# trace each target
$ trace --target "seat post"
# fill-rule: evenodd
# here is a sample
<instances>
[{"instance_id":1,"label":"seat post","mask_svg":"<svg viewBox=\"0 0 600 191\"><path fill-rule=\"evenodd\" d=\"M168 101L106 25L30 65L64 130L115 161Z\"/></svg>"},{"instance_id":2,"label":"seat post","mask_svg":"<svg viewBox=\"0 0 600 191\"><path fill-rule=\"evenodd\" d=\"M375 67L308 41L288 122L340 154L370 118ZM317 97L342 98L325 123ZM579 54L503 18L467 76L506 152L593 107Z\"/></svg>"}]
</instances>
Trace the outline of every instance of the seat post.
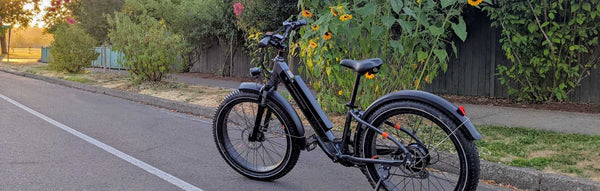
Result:
<instances>
[{"instance_id":1,"label":"seat post","mask_svg":"<svg viewBox=\"0 0 600 191\"><path fill-rule=\"evenodd\" d=\"M357 75L356 80L355 80L353 89L351 97L351 101L345 105L351 108L357 108L356 104L355 106L356 97L358 92L358 88L360 83L360 79L362 75L359 73L357 73Z\"/></svg>"}]
</instances>

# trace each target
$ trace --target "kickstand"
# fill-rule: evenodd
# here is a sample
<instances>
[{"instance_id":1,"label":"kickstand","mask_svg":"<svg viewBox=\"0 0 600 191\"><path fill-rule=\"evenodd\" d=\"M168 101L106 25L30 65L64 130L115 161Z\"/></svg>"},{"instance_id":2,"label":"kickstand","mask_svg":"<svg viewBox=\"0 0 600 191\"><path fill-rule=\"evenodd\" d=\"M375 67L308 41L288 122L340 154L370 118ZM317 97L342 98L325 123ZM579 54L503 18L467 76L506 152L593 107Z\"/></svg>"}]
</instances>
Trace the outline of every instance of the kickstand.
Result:
<instances>
[{"instance_id":1,"label":"kickstand","mask_svg":"<svg viewBox=\"0 0 600 191\"><path fill-rule=\"evenodd\" d=\"M381 185L381 183L383 179L380 179L377 183L376 188L375 186L375 191L378 191Z\"/></svg>"},{"instance_id":2,"label":"kickstand","mask_svg":"<svg viewBox=\"0 0 600 191\"><path fill-rule=\"evenodd\" d=\"M381 177L380 178L377 183L375 189L375 191L378 191L380 189L381 185L384 180L388 180L386 179L389 178L389 171L388 171L388 175L384 175ZM385 169L388 170L389 170L390 169Z\"/></svg>"}]
</instances>

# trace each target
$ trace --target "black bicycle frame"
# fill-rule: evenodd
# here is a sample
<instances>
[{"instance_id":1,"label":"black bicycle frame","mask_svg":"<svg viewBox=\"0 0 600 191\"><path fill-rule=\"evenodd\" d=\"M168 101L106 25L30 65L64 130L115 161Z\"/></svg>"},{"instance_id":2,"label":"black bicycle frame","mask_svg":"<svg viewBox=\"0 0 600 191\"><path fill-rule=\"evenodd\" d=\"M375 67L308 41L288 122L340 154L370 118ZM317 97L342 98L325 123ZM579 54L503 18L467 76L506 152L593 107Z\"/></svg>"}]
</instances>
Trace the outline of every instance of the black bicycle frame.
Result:
<instances>
[{"instance_id":1,"label":"black bicycle frame","mask_svg":"<svg viewBox=\"0 0 600 191\"><path fill-rule=\"evenodd\" d=\"M405 165L411 163L412 155L398 140L391 136L384 136L393 142L400 148L394 153L399 154L405 153L406 158L397 160L384 160L373 158L367 158L357 157L354 152L349 151L348 147L350 144L350 127L352 118L358 122L380 134L385 134L384 132L361 119L361 113L354 104L357 94L360 75L357 75L351 100L347 105L349 108L343 133L342 140L337 140L332 131L333 125L312 94L309 89L300 76L294 75L285 61L284 56L284 52L280 52L278 56L274 59L275 63L273 68L269 82L262 87L260 91L259 104L254 128L249 139L251 141L260 141L261 137L261 127L267 126L267 124L261 124L264 115L264 121L268 122L272 113L268 108L265 116L264 114L266 106L267 92L274 90L278 87L279 83L283 83L316 133L316 140L325 153L335 162L347 162L357 165L369 163L385 164L390 165ZM404 131L411 133L405 129L401 129Z\"/></svg>"}]
</instances>

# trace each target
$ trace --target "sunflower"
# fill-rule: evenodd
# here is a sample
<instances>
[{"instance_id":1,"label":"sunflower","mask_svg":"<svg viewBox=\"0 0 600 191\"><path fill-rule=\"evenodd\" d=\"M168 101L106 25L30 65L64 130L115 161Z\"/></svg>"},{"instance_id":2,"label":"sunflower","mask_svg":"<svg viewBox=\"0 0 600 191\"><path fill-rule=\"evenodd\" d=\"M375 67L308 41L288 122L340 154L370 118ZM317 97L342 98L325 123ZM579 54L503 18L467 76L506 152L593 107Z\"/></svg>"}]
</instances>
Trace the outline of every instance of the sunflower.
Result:
<instances>
[{"instance_id":1,"label":"sunflower","mask_svg":"<svg viewBox=\"0 0 600 191\"><path fill-rule=\"evenodd\" d=\"M315 25L311 26L311 29L315 31L319 29L319 25Z\"/></svg>"},{"instance_id":2,"label":"sunflower","mask_svg":"<svg viewBox=\"0 0 600 191\"><path fill-rule=\"evenodd\" d=\"M472 6L476 6L483 2L483 0L468 0L468 4L470 4Z\"/></svg>"},{"instance_id":3,"label":"sunflower","mask_svg":"<svg viewBox=\"0 0 600 191\"><path fill-rule=\"evenodd\" d=\"M367 79L371 79L374 78L375 75L368 72L365 74L365 76Z\"/></svg>"},{"instance_id":4,"label":"sunflower","mask_svg":"<svg viewBox=\"0 0 600 191\"><path fill-rule=\"evenodd\" d=\"M351 19L352 19L352 15L344 14L346 15L342 15L340 18L341 21L345 21Z\"/></svg>"},{"instance_id":5,"label":"sunflower","mask_svg":"<svg viewBox=\"0 0 600 191\"><path fill-rule=\"evenodd\" d=\"M323 39L328 40L332 38L332 34L330 32L327 32L323 35Z\"/></svg>"},{"instance_id":6,"label":"sunflower","mask_svg":"<svg viewBox=\"0 0 600 191\"><path fill-rule=\"evenodd\" d=\"M316 43L312 40L309 41L309 46L313 48L315 48L319 45Z\"/></svg>"},{"instance_id":7,"label":"sunflower","mask_svg":"<svg viewBox=\"0 0 600 191\"><path fill-rule=\"evenodd\" d=\"M335 7L329 7L331 12L333 16L337 17L338 15L338 13L335 9Z\"/></svg>"},{"instance_id":8,"label":"sunflower","mask_svg":"<svg viewBox=\"0 0 600 191\"><path fill-rule=\"evenodd\" d=\"M302 16L309 18L313 16L312 12L311 12L307 10L303 10L302 12Z\"/></svg>"}]
</instances>

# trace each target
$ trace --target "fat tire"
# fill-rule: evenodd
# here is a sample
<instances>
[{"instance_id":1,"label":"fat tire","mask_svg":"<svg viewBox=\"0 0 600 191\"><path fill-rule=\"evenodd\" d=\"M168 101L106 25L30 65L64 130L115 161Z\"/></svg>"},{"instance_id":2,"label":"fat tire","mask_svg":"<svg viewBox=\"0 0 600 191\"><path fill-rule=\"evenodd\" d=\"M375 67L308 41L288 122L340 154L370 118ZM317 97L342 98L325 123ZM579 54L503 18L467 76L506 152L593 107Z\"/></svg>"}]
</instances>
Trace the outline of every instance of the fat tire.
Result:
<instances>
[{"instance_id":1,"label":"fat tire","mask_svg":"<svg viewBox=\"0 0 600 191\"><path fill-rule=\"evenodd\" d=\"M467 160L460 163L465 163L467 170L460 169L465 172L469 176L464 178L464 182L459 182L454 190L464 190L469 191L477 189L479 178L479 157L477 148L473 141L467 139L463 133L463 131L458 130L454 132L456 141L459 141L463 149L462 155ZM378 109L373 112L366 121L370 123L374 122L380 116L385 112L398 108L409 108L424 111L431 114L442 121L449 129L455 129L457 125L449 116L427 104L421 102L407 101L402 101L398 102L388 103L378 107ZM361 157L365 157L365 144L368 139L372 137L375 133L366 129L364 129L359 126L356 138L357 140L357 151ZM370 184L375 187L379 178L371 175L369 168L374 168L373 165L365 165L359 167L361 171L367 178ZM444 130L448 135L448 130Z\"/></svg>"},{"instance_id":2,"label":"fat tire","mask_svg":"<svg viewBox=\"0 0 600 191\"><path fill-rule=\"evenodd\" d=\"M225 148L221 139L222 128L226 127L222 124L227 123L228 112L237 104L245 102L258 103L259 96L257 93L247 92L236 90L227 96L216 111L213 120L213 135L215 143L219 152L228 165L241 174L252 179L266 181L271 181L282 177L291 171L297 162L300 154L300 148L295 140L291 137L290 128L296 128L290 115L291 114L286 113L282 105L272 99L268 98L267 102L267 107L273 111L273 115L276 115L282 122L285 126L286 132L287 143L292 145L287 145L286 154L279 166L272 170L267 172L254 172L247 168L243 164L239 164L232 160L232 157Z\"/></svg>"}]
</instances>

